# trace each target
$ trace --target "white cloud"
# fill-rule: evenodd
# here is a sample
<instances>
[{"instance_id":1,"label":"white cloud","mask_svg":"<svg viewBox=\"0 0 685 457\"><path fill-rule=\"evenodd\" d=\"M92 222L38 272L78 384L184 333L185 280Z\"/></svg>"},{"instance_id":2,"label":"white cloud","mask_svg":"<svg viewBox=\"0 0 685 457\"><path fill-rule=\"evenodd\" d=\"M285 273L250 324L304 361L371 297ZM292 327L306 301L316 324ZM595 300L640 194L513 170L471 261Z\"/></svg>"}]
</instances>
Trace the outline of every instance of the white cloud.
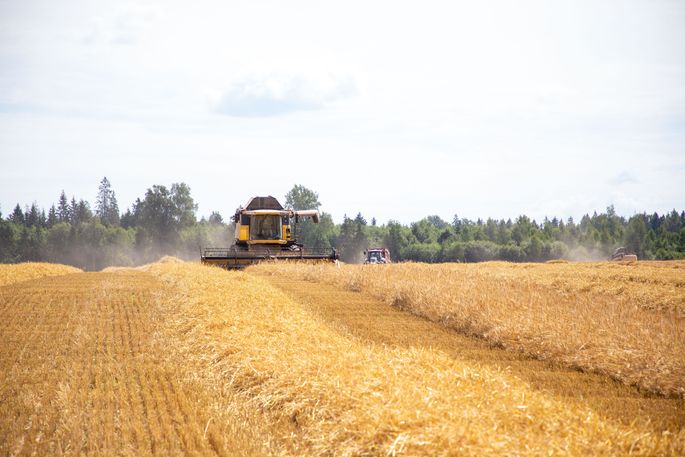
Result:
<instances>
[{"instance_id":1,"label":"white cloud","mask_svg":"<svg viewBox=\"0 0 685 457\"><path fill-rule=\"evenodd\" d=\"M614 204L623 212L660 210L683 206L683 145L685 141L685 2L596 0L457 2L429 0L420 4L350 0L344 6L310 0L255 2L197 1L191 9L186 1L141 0L129 5L105 0L54 2L28 0L3 4L0 25L0 200L3 209L34 200L47 207L61 188L87 198L103 175L110 177L125 205L154 183L189 182L202 210L230 210L256 192L282 195L295 183L305 183L320 192L326 210L341 218L344 213L408 222L435 212L448 219L456 212L466 217L575 216ZM236 164L255 156L274 163L286 156L298 165L285 174L280 167L260 171L263 181L235 171ZM44 202L38 189L48 185L46 177L53 179ZM96 176L83 184L68 174Z\"/></svg>"},{"instance_id":2,"label":"white cloud","mask_svg":"<svg viewBox=\"0 0 685 457\"><path fill-rule=\"evenodd\" d=\"M298 111L316 110L323 108L328 104L340 99L352 96L356 91L353 79L349 77L338 78L332 75L327 75L316 79L300 75L292 75L273 73L268 75L258 76L251 76L235 82L222 94L212 102L212 110L217 113L239 117L266 117L280 115Z\"/></svg>"},{"instance_id":3,"label":"white cloud","mask_svg":"<svg viewBox=\"0 0 685 457\"><path fill-rule=\"evenodd\" d=\"M117 11L105 16L100 15L91 17L88 22L85 33L82 37L82 43L89 45L100 44L135 45L142 40L147 30L158 14L155 8L148 5L134 4L130 4Z\"/></svg>"},{"instance_id":4,"label":"white cloud","mask_svg":"<svg viewBox=\"0 0 685 457\"><path fill-rule=\"evenodd\" d=\"M640 181L631 173L627 171L622 171L611 179L610 178L609 183L613 185L618 186L625 184L636 184Z\"/></svg>"}]
</instances>

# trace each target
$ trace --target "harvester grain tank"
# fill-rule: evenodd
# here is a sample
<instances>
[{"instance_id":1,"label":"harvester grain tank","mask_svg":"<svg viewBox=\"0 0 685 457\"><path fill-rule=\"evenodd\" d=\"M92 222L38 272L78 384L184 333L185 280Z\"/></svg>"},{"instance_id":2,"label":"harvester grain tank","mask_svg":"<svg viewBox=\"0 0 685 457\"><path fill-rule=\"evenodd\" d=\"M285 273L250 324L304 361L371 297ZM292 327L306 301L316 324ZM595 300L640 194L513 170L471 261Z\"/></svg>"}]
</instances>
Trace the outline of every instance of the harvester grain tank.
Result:
<instances>
[{"instance_id":1,"label":"harvester grain tank","mask_svg":"<svg viewBox=\"0 0 685 457\"><path fill-rule=\"evenodd\" d=\"M315 210L295 210L283 208L276 198L269 196L264 197L253 197L244 208L239 207L233 217L235 224L235 235L234 244L226 248L205 248L201 256L202 263L233 269L243 268L264 260L314 260L335 262L339 258L335 249L326 249L305 247L296 240L295 226L303 219L310 219L315 223L319 223L319 213Z\"/></svg>"}]
</instances>

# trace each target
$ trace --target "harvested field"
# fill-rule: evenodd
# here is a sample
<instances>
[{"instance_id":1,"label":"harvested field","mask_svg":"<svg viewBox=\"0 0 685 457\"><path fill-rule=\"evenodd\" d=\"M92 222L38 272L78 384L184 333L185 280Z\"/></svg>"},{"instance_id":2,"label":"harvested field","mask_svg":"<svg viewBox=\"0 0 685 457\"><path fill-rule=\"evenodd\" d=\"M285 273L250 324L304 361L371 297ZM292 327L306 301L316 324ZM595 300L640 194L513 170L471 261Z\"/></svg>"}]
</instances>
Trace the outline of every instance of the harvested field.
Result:
<instances>
[{"instance_id":1,"label":"harvested field","mask_svg":"<svg viewBox=\"0 0 685 457\"><path fill-rule=\"evenodd\" d=\"M663 409L647 405L636 392L600 376L584 382L585 374L547 367L537 381L522 376L528 361L512 353L499 350L388 306L366 293L346 292L334 286L282 280L287 271L270 270L268 277L242 272L231 272L168 260L139 269L120 269L97 273L79 273L31 280L0 287L0 366L0 455L329 455L638 454L683 454L685 446L681 400L661 398ZM556 376L568 385L588 384L587 394L623 397L636 420L631 422L571 395L561 395L544 376Z\"/></svg>"},{"instance_id":2,"label":"harvested field","mask_svg":"<svg viewBox=\"0 0 685 457\"><path fill-rule=\"evenodd\" d=\"M185 451L200 454L213 454L211 444L201 436L208 417L196 405L203 400L203 392L188 384L181 386L176 376L175 369L163 363L163 348L153 336L163 317L158 298L162 286L150 275L135 270L122 273L81 273L30 281L0 288L0 300L3 304L0 331L3 344L1 348L0 402L3 411L0 428L0 455L74 455L83 454L172 455Z\"/></svg>"},{"instance_id":3,"label":"harvested field","mask_svg":"<svg viewBox=\"0 0 685 457\"><path fill-rule=\"evenodd\" d=\"M331 265L262 265L251 267L251 271L337 285L345 289L370 294L390 305L430 319L460 333L484 339L493 345L519 351L535 358L555 361L567 366L610 376L627 384L662 395L685 397L685 261L670 262L534 264L514 264L499 262L476 264L399 264L379 266Z\"/></svg>"},{"instance_id":4,"label":"harvested field","mask_svg":"<svg viewBox=\"0 0 685 457\"><path fill-rule=\"evenodd\" d=\"M487 366L497 370L503 370L523 380L533 388L560 400L594 410L597 414L620 422L627 425L640 421L659 431L667 430L673 432L685 427L685 400L664 398L640 393L637 389L624 385L605 376L589 374L551 362L532 359L523 354L492 347L485 341L456 333L440 325L399 310L363 293L343 290L336 286L318 283L315 288L303 280L295 280L282 275L265 275L264 278L332 326L366 341L404 348L427 348L440 351L457 360Z\"/></svg>"}]
</instances>

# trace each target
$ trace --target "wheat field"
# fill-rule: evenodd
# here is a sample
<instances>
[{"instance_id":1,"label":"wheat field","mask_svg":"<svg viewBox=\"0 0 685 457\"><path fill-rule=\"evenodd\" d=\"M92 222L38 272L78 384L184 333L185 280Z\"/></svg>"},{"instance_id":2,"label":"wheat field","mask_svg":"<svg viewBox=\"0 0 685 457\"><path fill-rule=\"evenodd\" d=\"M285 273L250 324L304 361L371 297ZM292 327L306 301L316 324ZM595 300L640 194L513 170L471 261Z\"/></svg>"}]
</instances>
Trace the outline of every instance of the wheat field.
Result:
<instances>
[{"instance_id":1,"label":"wheat field","mask_svg":"<svg viewBox=\"0 0 685 457\"><path fill-rule=\"evenodd\" d=\"M337 285L343 288L370 294L390 305L430 319L458 332L484 339L493 345L521 352L535 358L557 361L571 367L606 375L649 392L683 398L685 394L685 261L668 262L643 262L632 264L607 263L514 264L502 262L430 265L426 264L364 265L262 265L251 267L252 271L268 275L281 275Z\"/></svg>"},{"instance_id":2,"label":"wheat field","mask_svg":"<svg viewBox=\"0 0 685 457\"><path fill-rule=\"evenodd\" d=\"M233 272L169 259L137 269L112 269L97 273L78 272L9 283L0 288L0 455L555 455L682 455L685 451L685 433L681 399L654 397L663 403L661 423L649 420L658 408L632 420L621 420L583 402L565 399L521 376L526 360L512 351L489 348L482 342L388 305L357 283L353 292L313 277L307 266L265 266L243 272ZM596 375L591 389L612 392L630 402L638 392ZM568 377L569 385L592 375L561 369L554 375ZM658 312L674 308L658 307L641 311ZM296 281L293 275L309 276Z\"/></svg>"},{"instance_id":3,"label":"wheat field","mask_svg":"<svg viewBox=\"0 0 685 457\"><path fill-rule=\"evenodd\" d=\"M10 265L6 264L0 264L0 287L18 282L50 276L56 276L79 272L82 271L74 267L57 264L34 262L23 263Z\"/></svg>"}]
</instances>

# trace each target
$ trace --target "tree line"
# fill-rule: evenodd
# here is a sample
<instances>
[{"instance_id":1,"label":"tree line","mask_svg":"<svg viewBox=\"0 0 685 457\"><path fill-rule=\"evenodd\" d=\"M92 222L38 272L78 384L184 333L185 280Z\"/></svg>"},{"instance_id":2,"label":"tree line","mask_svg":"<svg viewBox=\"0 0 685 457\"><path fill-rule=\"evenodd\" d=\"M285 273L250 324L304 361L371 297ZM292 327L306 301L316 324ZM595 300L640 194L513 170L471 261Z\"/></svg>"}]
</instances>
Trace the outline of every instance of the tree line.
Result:
<instances>
[{"instance_id":1,"label":"tree line","mask_svg":"<svg viewBox=\"0 0 685 457\"><path fill-rule=\"evenodd\" d=\"M111 265L129 266L153 261L164 255L173 255L188 259L198 258L201 248L210 245L225 245L230 238L229 228L221 219L219 213L213 213L208 219L196 219L197 206L190 193L190 189L185 183L175 183L169 188L162 185L154 185L128 209L122 214L119 209L116 195L109 181L105 176L100 183L94 208L85 200L68 199L65 192L61 192L56 205L52 205L47 212L33 204L22 209L19 203L5 219L0 212L0 262L10 263L29 261L45 261L68 264L89 270L98 270Z\"/></svg>"},{"instance_id":2,"label":"tree line","mask_svg":"<svg viewBox=\"0 0 685 457\"><path fill-rule=\"evenodd\" d=\"M628 218L617 215L613 206L609 206L603 214L584 215L577 223L571 216L565 221L556 217L538 222L523 215L514 220L478 219L474 221L455 215L450 223L435 215L407 225L394 221L379 226L373 217L370 222L360 213L352 218L345 215L342 224L334 224L331 215L323 213L320 224L303 223L300 239L305 245L337 248L343 261L360 262L365 249L372 247L385 247L389 249L394 260L426 262L474 262L496 260L516 262L537 262L555 259L584 260L607 260L616 248L622 246L642 259L655 259L664 260L685 258L685 211L678 213L675 209L667 214L636 214ZM317 193L296 185L286 197L286 205L300 209L318 209L320 205Z\"/></svg>"},{"instance_id":3,"label":"tree line","mask_svg":"<svg viewBox=\"0 0 685 457\"><path fill-rule=\"evenodd\" d=\"M538 222L523 215L514 220L480 219L474 221L455 215L450 223L437 216L430 216L406 226L394 220L380 226L373 217L369 222L360 212L354 217L344 216L342 223L336 224L330 214L322 212L319 225L306 220L296 227L296 238L306 246L336 248L344 262L361 262L364 249L371 247L387 247L395 260L427 262L475 262L493 260L520 262L535 262L561 258L573 260L605 260L620 245L644 259L685 259L685 212L672 211L666 214L636 214L628 218L617 215L612 205L603 213L583 216L580 220L551 218ZM0 211L0 262L45 261L69 264L89 270L97 270L110 265L133 265L153 261L163 255L172 255L187 259L198 259L202 247L227 246L233 239L233 222L226 223L217 211L206 218L197 219L197 206L186 183L175 183L170 186L153 185L124 212L120 211L115 192L106 176L100 183L94 208L84 199L68 198L64 190L47 212L35 204L23 208L18 204L5 218ZM317 193L301 185L295 185L285 197L285 206L295 209L319 209L321 204Z\"/></svg>"}]
</instances>

